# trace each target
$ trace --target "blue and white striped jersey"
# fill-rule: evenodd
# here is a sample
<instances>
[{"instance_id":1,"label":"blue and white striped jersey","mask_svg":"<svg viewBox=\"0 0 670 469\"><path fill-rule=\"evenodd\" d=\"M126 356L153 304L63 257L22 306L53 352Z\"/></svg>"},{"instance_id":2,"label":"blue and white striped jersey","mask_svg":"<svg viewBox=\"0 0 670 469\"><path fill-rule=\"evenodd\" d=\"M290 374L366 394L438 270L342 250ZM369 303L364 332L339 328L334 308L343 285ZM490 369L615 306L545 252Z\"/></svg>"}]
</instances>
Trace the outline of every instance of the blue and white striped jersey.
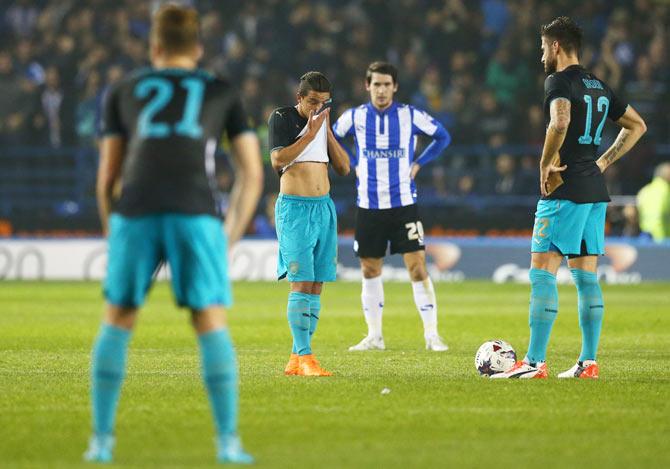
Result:
<instances>
[{"instance_id":1,"label":"blue and white striped jersey","mask_svg":"<svg viewBox=\"0 0 670 469\"><path fill-rule=\"evenodd\" d=\"M356 155L350 155L352 165L356 167L357 185L357 205L362 208L371 209L386 209L410 205L416 203L416 186L410 175L412 163L416 162L422 166L438 156L450 142L451 137L444 127L425 112L408 105L395 102L381 113L370 102L346 111L333 126L333 131L337 139L341 141L350 136L355 137ZM418 135L424 135L434 139L419 157L415 158L415 151Z\"/></svg>"}]
</instances>

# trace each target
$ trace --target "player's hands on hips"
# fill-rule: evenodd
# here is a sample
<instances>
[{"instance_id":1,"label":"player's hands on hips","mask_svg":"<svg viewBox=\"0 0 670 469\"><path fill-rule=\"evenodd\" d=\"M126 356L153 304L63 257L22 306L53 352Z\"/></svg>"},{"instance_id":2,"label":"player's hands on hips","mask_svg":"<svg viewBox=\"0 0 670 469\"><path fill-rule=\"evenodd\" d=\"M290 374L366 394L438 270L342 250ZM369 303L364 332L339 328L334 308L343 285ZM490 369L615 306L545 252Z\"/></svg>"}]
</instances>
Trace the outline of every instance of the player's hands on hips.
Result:
<instances>
[{"instance_id":1,"label":"player's hands on hips","mask_svg":"<svg viewBox=\"0 0 670 469\"><path fill-rule=\"evenodd\" d=\"M307 134L311 140L314 138L321 127L324 121L328 118L330 110L329 107L314 117L314 111L310 111L308 119L308 129Z\"/></svg>"},{"instance_id":2,"label":"player's hands on hips","mask_svg":"<svg viewBox=\"0 0 670 469\"><path fill-rule=\"evenodd\" d=\"M596 163L599 168L601 173L604 173L608 166L606 161L605 161L601 158L599 158L596 162Z\"/></svg>"},{"instance_id":3,"label":"player's hands on hips","mask_svg":"<svg viewBox=\"0 0 670 469\"><path fill-rule=\"evenodd\" d=\"M410 176L411 180L414 180L421 167L418 163L413 163L410 170Z\"/></svg>"},{"instance_id":4,"label":"player's hands on hips","mask_svg":"<svg viewBox=\"0 0 670 469\"><path fill-rule=\"evenodd\" d=\"M551 164L546 167L540 169L540 186L542 196L545 197L549 195L549 178L551 174L563 172L567 167L567 165L557 166Z\"/></svg>"}]
</instances>

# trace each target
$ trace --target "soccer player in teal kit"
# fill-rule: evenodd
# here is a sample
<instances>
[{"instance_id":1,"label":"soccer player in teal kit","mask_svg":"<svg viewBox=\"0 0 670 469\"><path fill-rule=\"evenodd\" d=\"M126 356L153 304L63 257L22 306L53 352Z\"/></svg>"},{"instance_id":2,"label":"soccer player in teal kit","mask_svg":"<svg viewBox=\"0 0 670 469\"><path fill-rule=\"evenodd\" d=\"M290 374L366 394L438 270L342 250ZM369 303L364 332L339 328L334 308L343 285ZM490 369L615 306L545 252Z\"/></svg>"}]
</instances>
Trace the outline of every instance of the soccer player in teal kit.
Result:
<instances>
[{"instance_id":1,"label":"soccer player in teal kit","mask_svg":"<svg viewBox=\"0 0 670 469\"><path fill-rule=\"evenodd\" d=\"M330 372L321 367L312 350L312 341L320 316L323 283L335 281L337 262L337 220L335 206L330 197L329 164L340 175L347 175L350 169L348 155L335 138L329 124L331 96L331 84L321 72L311 71L301 77L296 96L296 105L277 108L269 118L269 142L273 166L280 176L280 193L277 200L275 214L279 245L277 278L287 278L291 285L287 308L287 317L293 340L292 351L285 369L285 375L310 376L331 376Z\"/></svg>"},{"instance_id":2,"label":"soccer player in teal kit","mask_svg":"<svg viewBox=\"0 0 670 469\"><path fill-rule=\"evenodd\" d=\"M174 295L179 305L190 309L200 348L203 374L217 430L217 460L224 463L250 463L254 460L243 451L237 432L238 393L235 352L226 325L224 308L231 304L232 299L227 271L227 244L214 191L214 158L218 143L225 130L231 142L236 170L236 177L226 221L226 233L230 244L238 240L255 210L262 186L262 168L257 138L249 129L237 92L228 83L196 67L202 52L198 35L198 14L191 8L168 5L158 10L153 19L150 44L152 67L136 71L110 91L105 107L97 192L102 225L109 238L109 261L104 290L107 303L105 318L93 348L91 377L92 381L93 433L84 459L94 462L112 461L116 409L126 369L127 348L138 311L152 282L153 274L162 261L170 265Z\"/></svg>"},{"instance_id":3,"label":"soccer player in teal kit","mask_svg":"<svg viewBox=\"0 0 670 469\"><path fill-rule=\"evenodd\" d=\"M646 130L644 122L634 109L620 101L606 84L579 64L579 53L582 35L580 28L568 17L560 17L541 28L542 61L546 72L544 109L548 122L540 166L541 199L538 203L532 240L530 277L531 291L529 320L530 326L530 341L527 355L507 372L496 374L491 378L546 378L548 374L545 358L551 329L558 311L557 270L565 256L578 292L579 321L582 334L582 350L577 362L571 369L559 374L559 378L598 378L599 372L596 357L604 310L604 303L596 272L598 256L604 254L604 233L606 209L609 198L603 174L606 169L633 147ZM614 143L597 159L596 154L606 118L615 122L621 129Z\"/></svg>"}]
</instances>

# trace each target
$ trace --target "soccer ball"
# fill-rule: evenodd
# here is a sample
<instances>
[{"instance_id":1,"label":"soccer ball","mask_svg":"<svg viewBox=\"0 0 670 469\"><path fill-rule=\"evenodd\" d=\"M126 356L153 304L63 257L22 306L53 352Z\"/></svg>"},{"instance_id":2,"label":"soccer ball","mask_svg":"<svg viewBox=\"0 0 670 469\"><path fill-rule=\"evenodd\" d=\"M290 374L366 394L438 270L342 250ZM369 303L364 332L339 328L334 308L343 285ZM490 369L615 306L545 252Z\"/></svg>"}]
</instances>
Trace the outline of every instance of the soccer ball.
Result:
<instances>
[{"instance_id":1,"label":"soccer ball","mask_svg":"<svg viewBox=\"0 0 670 469\"><path fill-rule=\"evenodd\" d=\"M480 346L475 356L475 366L481 375L486 376L490 376L497 373L508 371L516 362L516 353L512 346L504 340L493 340L486 342Z\"/></svg>"}]
</instances>

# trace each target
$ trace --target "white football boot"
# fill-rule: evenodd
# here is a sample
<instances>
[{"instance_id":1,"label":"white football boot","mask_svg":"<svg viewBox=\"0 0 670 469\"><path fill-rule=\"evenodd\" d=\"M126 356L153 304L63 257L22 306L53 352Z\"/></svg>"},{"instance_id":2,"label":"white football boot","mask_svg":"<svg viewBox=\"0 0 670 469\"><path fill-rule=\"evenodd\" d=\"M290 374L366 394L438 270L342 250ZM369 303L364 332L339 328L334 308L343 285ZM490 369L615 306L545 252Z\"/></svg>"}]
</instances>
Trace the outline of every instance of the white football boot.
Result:
<instances>
[{"instance_id":1,"label":"white football boot","mask_svg":"<svg viewBox=\"0 0 670 469\"><path fill-rule=\"evenodd\" d=\"M349 351L358 351L381 350L385 350L385 346L384 341L382 336L375 337L371 336L366 336L362 341L357 344L348 348Z\"/></svg>"},{"instance_id":2,"label":"white football boot","mask_svg":"<svg viewBox=\"0 0 670 469\"><path fill-rule=\"evenodd\" d=\"M90 437L88 449L83 455L83 459L88 462L99 463L109 463L114 459L112 454L115 442L115 438L110 435L94 435Z\"/></svg>"},{"instance_id":3,"label":"white football boot","mask_svg":"<svg viewBox=\"0 0 670 469\"><path fill-rule=\"evenodd\" d=\"M557 375L558 378L577 378L594 379L598 379L599 375L599 369L596 361L592 360L586 360L581 362L579 361L570 369Z\"/></svg>"},{"instance_id":4,"label":"white football boot","mask_svg":"<svg viewBox=\"0 0 670 469\"><path fill-rule=\"evenodd\" d=\"M448 350L448 345L444 343L443 339L437 334L432 334L425 337L426 346L426 350L437 352L443 352Z\"/></svg>"}]
</instances>

